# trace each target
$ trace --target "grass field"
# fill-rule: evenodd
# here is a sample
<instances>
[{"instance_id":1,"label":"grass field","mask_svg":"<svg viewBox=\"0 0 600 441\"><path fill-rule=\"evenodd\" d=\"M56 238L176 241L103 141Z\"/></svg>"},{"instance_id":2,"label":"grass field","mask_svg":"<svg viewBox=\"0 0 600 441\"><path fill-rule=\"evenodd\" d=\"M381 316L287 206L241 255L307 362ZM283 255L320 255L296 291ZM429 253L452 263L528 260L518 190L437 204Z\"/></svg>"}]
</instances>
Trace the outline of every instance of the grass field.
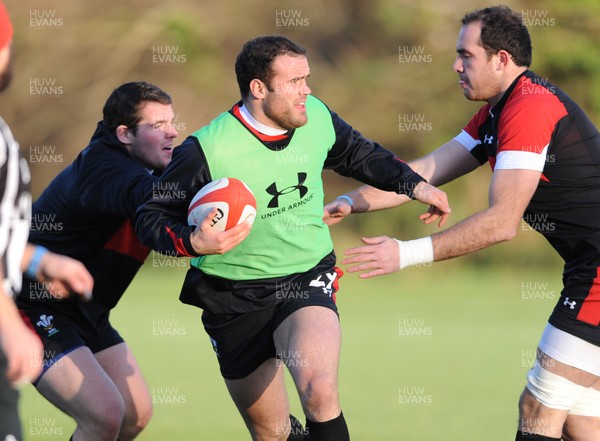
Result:
<instances>
[{"instance_id":1,"label":"grass field","mask_svg":"<svg viewBox=\"0 0 600 441\"><path fill-rule=\"evenodd\" d=\"M338 300L343 328L343 342L340 374L342 406L354 441L398 441L480 440L495 441L513 439L518 418L516 403L524 385L526 371L533 361L535 348L546 319L560 293L560 275L521 269L480 269L447 262L428 268L414 268L389 276L362 282L356 275L344 275ZM133 349L144 372L155 401L155 416L139 439L143 441L166 440L235 441L248 439L245 428L227 394L211 347L200 323L200 310L178 303L179 287L185 271L178 261L154 256L150 258L114 313L112 321ZM21 408L25 440L69 439L74 423L46 402L29 386L22 393ZM300 416L298 401L289 382L293 413Z\"/></svg>"}]
</instances>

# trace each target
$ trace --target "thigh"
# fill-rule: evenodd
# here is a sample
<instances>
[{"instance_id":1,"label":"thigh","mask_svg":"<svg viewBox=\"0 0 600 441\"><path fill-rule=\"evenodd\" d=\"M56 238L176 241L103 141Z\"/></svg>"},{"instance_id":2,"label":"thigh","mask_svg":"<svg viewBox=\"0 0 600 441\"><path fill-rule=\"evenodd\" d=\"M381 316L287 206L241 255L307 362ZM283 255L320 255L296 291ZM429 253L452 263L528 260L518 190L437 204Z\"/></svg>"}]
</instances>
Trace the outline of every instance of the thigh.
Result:
<instances>
[{"instance_id":1,"label":"thigh","mask_svg":"<svg viewBox=\"0 0 600 441\"><path fill-rule=\"evenodd\" d=\"M296 311L285 319L273 334L278 357L288 367L299 393L306 416L313 421L325 421L337 417L341 412L339 403L338 390L338 370L341 340L341 333L339 320L337 314L331 309L320 306L306 306Z\"/></svg>"},{"instance_id":2,"label":"thigh","mask_svg":"<svg viewBox=\"0 0 600 441\"><path fill-rule=\"evenodd\" d=\"M49 401L63 411L79 421L107 412L112 412L116 409L122 408L122 400L121 395L114 383L93 355L89 348L82 346L73 350L58 360L50 367L46 371L36 384L38 391Z\"/></svg>"},{"instance_id":3,"label":"thigh","mask_svg":"<svg viewBox=\"0 0 600 441\"><path fill-rule=\"evenodd\" d=\"M600 437L600 417L593 417L569 414L567 417L563 430L563 439L566 441L597 441Z\"/></svg>"},{"instance_id":4,"label":"thigh","mask_svg":"<svg viewBox=\"0 0 600 441\"><path fill-rule=\"evenodd\" d=\"M563 431L564 439L568 441L594 441L600 439L600 380L596 380L591 386L587 388L578 401L568 414Z\"/></svg>"},{"instance_id":5,"label":"thigh","mask_svg":"<svg viewBox=\"0 0 600 441\"><path fill-rule=\"evenodd\" d=\"M273 322L274 330L273 336L278 358L285 363L298 386L317 377L328 377L332 382L337 382L337 372L341 339L341 333L336 302L336 294L338 290L338 280L342 272L335 267L326 266L316 268L297 281L280 287L281 295L285 300L280 304Z\"/></svg>"},{"instance_id":6,"label":"thigh","mask_svg":"<svg viewBox=\"0 0 600 441\"><path fill-rule=\"evenodd\" d=\"M318 306L307 306L296 311L284 320L274 333L274 338L277 356L299 380L305 376L325 375L333 379L337 378L337 373L341 341L341 333L340 324L337 314L329 308Z\"/></svg>"},{"instance_id":7,"label":"thigh","mask_svg":"<svg viewBox=\"0 0 600 441\"><path fill-rule=\"evenodd\" d=\"M254 440L280 439L285 430L289 430L289 403L285 386L283 366L273 358L262 363L257 369L244 378L236 379L226 379L225 383L232 398L244 420Z\"/></svg>"},{"instance_id":8,"label":"thigh","mask_svg":"<svg viewBox=\"0 0 600 441\"><path fill-rule=\"evenodd\" d=\"M570 333L559 329L549 323L544 330L538 348L537 361L547 371L560 376L576 384L587 387L593 387L600 379L600 347L586 341Z\"/></svg>"},{"instance_id":9,"label":"thigh","mask_svg":"<svg viewBox=\"0 0 600 441\"><path fill-rule=\"evenodd\" d=\"M564 433L565 439L581 441L600 438L598 423L596 416L600 416L600 406L596 404L600 395L598 390L600 377L596 376L600 362L600 348L570 334L560 330L549 324L544 331L539 345L536 365L528 374L528 385L521 401L521 425L525 431L557 437Z\"/></svg>"},{"instance_id":10,"label":"thigh","mask_svg":"<svg viewBox=\"0 0 600 441\"><path fill-rule=\"evenodd\" d=\"M96 359L118 390L124 401L125 405L125 418L135 421L140 420L144 420L148 418L152 408L152 399L145 380L138 364L128 345L124 342L108 348L94 354Z\"/></svg>"}]
</instances>

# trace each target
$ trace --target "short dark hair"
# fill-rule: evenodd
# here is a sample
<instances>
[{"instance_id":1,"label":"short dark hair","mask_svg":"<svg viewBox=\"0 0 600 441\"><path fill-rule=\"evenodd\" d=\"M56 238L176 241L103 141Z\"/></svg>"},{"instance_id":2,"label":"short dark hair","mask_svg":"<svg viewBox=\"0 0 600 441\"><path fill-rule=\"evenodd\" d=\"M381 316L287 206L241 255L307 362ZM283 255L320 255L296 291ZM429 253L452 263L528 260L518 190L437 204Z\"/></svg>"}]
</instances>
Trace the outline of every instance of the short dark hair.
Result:
<instances>
[{"instance_id":1,"label":"short dark hair","mask_svg":"<svg viewBox=\"0 0 600 441\"><path fill-rule=\"evenodd\" d=\"M150 83L142 81L143 82L132 82L126 83L113 90L106 102L103 109L103 123L107 129L114 133L118 126L124 125L136 133L138 124L141 118L138 112L142 103L147 102L156 102L167 105L172 103L171 96L158 87Z\"/></svg>"},{"instance_id":2,"label":"short dark hair","mask_svg":"<svg viewBox=\"0 0 600 441\"><path fill-rule=\"evenodd\" d=\"M254 79L259 79L268 85L272 77L273 73L271 68L273 60L278 56L285 55L306 56L306 49L285 37L277 35L270 35L255 38L245 43L237 57L235 65L236 77L242 98L246 98L250 91L250 82Z\"/></svg>"},{"instance_id":3,"label":"short dark hair","mask_svg":"<svg viewBox=\"0 0 600 441\"><path fill-rule=\"evenodd\" d=\"M532 58L532 49L530 36L526 26L523 23L522 15L513 11L508 7L503 5L499 5L469 12L462 18L462 26L476 22L481 22L481 45L486 51L489 57L501 50L507 51L511 56L515 65L530 67Z\"/></svg>"}]
</instances>

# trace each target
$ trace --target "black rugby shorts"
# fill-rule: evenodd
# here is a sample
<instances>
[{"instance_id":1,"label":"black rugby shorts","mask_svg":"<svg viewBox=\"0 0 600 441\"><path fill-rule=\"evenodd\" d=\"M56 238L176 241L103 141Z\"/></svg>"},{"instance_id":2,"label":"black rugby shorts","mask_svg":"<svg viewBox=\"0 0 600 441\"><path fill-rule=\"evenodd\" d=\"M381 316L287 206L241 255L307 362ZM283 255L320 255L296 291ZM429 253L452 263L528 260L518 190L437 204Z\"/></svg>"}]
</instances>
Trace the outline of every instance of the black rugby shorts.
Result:
<instances>
[{"instance_id":1,"label":"black rugby shorts","mask_svg":"<svg viewBox=\"0 0 600 441\"><path fill-rule=\"evenodd\" d=\"M50 309L42 304L20 304L19 309L24 321L37 333L41 340L44 348L43 369L35 384L47 370L55 364L60 363L60 359L72 351L86 345L92 353L96 353L125 341L111 325L107 319L99 326L92 326L82 317L78 318L71 314L63 314L58 307Z\"/></svg>"},{"instance_id":2,"label":"black rugby shorts","mask_svg":"<svg viewBox=\"0 0 600 441\"><path fill-rule=\"evenodd\" d=\"M288 317L296 311L307 306L320 306L331 309L338 314L336 303L336 294L338 290L338 280L343 274L340 269L330 265L318 265L300 277L282 278L278 283L260 289L274 290L274 303L271 307L257 311L242 313L211 313L205 310L202 315L203 324L213 346L219 363L222 376L227 379L240 379L249 375L268 359L277 357L273 335L278 326Z\"/></svg>"}]
</instances>

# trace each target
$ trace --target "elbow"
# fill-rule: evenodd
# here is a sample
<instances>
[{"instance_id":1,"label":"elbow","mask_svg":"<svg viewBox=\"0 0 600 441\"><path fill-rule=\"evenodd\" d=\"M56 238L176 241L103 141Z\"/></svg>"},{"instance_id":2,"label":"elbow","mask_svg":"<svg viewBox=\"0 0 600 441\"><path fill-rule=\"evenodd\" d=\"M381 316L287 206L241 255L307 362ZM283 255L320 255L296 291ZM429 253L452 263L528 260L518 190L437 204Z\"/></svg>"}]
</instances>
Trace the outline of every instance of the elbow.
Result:
<instances>
[{"instance_id":1,"label":"elbow","mask_svg":"<svg viewBox=\"0 0 600 441\"><path fill-rule=\"evenodd\" d=\"M516 237L519 224L519 222L515 223L511 222L504 225L500 225L496 230L496 241L497 243L510 241Z\"/></svg>"}]
</instances>

